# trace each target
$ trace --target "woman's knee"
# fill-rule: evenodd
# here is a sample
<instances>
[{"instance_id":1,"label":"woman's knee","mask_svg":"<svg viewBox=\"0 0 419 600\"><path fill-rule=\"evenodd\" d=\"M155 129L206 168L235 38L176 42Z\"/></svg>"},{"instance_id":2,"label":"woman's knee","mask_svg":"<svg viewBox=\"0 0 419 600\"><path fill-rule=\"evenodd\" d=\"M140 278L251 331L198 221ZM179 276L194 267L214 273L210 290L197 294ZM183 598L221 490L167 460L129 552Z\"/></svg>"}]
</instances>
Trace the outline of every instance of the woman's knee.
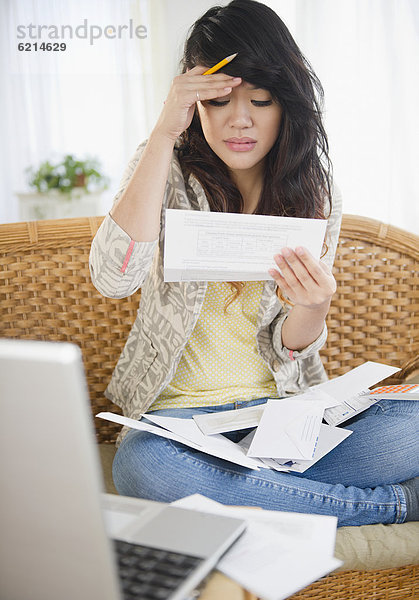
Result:
<instances>
[{"instance_id":1,"label":"woman's knee","mask_svg":"<svg viewBox=\"0 0 419 600\"><path fill-rule=\"evenodd\" d=\"M114 459L112 469L113 478L117 491L121 494L142 497L141 488L145 478L143 465L142 464L147 453L150 444L152 445L154 436L146 432L131 430L126 436L117 450Z\"/></svg>"},{"instance_id":2,"label":"woman's knee","mask_svg":"<svg viewBox=\"0 0 419 600\"><path fill-rule=\"evenodd\" d=\"M113 464L113 477L116 489L120 494L162 501L171 501L171 489L174 485L173 477L177 477L175 473L179 468L177 457L182 451L181 445L144 431L131 431L127 435L116 452Z\"/></svg>"}]
</instances>

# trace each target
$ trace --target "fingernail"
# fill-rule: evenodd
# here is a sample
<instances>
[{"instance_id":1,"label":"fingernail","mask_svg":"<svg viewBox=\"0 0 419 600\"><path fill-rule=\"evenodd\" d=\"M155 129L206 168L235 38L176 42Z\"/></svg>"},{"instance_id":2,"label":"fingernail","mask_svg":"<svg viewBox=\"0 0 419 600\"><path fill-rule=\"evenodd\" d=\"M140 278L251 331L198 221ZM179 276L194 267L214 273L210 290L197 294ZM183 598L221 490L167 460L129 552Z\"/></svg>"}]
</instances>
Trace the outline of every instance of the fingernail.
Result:
<instances>
[{"instance_id":1,"label":"fingernail","mask_svg":"<svg viewBox=\"0 0 419 600\"><path fill-rule=\"evenodd\" d=\"M305 254L304 249L305 248L299 247L296 248L296 252L299 256L303 256Z\"/></svg>"},{"instance_id":2,"label":"fingernail","mask_svg":"<svg viewBox=\"0 0 419 600\"><path fill-rule=\"evenodd\" d=\"M283 248L281 251L283 256L288 257L291 255L291 250L288 248Z\"/></svg>"}]
</instances>

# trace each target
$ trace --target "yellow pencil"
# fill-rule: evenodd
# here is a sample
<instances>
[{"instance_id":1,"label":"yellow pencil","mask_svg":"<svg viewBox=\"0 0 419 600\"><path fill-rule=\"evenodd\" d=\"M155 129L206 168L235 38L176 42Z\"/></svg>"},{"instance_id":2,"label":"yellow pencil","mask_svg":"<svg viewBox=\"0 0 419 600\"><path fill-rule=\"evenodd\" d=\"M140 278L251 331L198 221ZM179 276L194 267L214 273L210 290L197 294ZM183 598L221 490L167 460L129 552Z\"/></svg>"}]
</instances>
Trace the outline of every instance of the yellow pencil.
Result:
<instances>
[{"instance_id":1,"label":"yellow pencil","mask_svg":"<svg viewBox=\"0 0 419 600\"><path fill-rule=\"evenodd\" d=\"M215 65L202 74L204 75L208 75L213 73L217 71L230 62L237 56L237 52L223 59Z\"/></svg>"}]
</instances>

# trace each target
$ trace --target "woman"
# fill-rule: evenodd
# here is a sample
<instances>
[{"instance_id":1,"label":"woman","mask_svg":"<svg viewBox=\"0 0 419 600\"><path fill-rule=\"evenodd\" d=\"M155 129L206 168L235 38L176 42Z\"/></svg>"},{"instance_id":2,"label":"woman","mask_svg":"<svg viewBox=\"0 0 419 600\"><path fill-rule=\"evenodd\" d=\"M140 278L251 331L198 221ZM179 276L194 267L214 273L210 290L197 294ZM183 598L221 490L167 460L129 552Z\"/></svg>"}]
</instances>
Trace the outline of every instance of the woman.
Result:
<instances>
[{"instance_id":1,"label":"woman","mask_svg":"<svg viewBox=\"0 0 419 600\"><path fill-rule=\"evenodd\" d=\"M328 147L320 112L322 87L281 20L270 8L252 0L234 0L228 6L212 8L194 24L185 46L182 74L173 81L158 120L147 142L140 146L129 165L113 207L93 241L91 255L92 280L103 295L123 298L142 288L140 310L105 394L130 417L138 419L145 412L188 418L195 414L263 404L267 398L297 392L326 379L318 352L327 338L325 320L336 285L331 271L339 232L341 213L340 197L331 183ZM124 431L114 462L114 480L119 493L168 502L195 492L228 504L255 505L270 509L337 515L340 525L402 522L416 517L415 480L399 484L416 476L417 439L412 402L381 402L350 422L351 436L301 476L267 470L253 471L192 450L182 445L141 431ZM163 208L236 212L328 219L325 254L319 262L304 248L284 248L275 260L282 273L272 269L270 281L241 283L163 282L165 215ZM237 56L219 72L203 76L206 69L235 52Z\"/></svg>"}]
</instances>

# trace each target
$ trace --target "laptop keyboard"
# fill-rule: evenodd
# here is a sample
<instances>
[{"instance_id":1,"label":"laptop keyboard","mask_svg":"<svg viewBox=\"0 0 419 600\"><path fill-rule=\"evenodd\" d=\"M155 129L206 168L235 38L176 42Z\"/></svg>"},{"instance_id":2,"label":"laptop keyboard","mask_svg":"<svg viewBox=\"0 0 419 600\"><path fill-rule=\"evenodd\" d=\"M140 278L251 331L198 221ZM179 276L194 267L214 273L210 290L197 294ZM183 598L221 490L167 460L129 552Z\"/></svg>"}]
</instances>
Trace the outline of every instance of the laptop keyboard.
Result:
<instances>
[{"instance_id":1,"label":"laptop keyboard","mask_svg":"<svg viewBox=\"0 0 419 600\"><path fill-rule=\"evenodd\" d=\"M130 543L120 540L113 540L117 559L119 576L124 600L167 600L182 585L189 574L201 563L202 559L178 553L152 548Z\"/></svg>"}]
</instances>

